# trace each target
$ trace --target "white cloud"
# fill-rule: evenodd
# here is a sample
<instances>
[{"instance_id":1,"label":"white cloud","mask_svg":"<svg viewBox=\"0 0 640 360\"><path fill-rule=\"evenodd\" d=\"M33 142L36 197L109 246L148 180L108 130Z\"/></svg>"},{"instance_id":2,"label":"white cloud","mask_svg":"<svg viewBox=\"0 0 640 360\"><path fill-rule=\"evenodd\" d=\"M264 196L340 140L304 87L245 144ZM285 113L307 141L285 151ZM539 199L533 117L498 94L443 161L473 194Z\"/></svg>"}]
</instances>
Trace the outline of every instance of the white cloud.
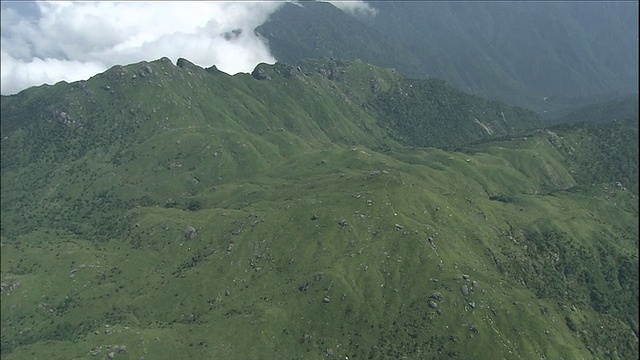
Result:
<instances>
[{"instance_id":1,"label":"white cloud","mask_svg":"<svg viewBox=\"0 0 640 360\"><path fill-rule=\"evenodd\" d=\"M326 1L345 12L355 16L370 17L374 17L377 13L377 9L373 8L368 4L361 0L356 0L348 1L345 0L341 1Z\"/></svg>"},{"instance_id":2,"label":"white cloud","mask_svg":"<svg viewBox=\"0 0 640 360\"><path fill-rule=\"evenodd\" d=\"M0 94L5 95L15 93L29 86L45 84L52 84L64 80L70 82L86 79L106 69L105 64L98 62L83 62L72 60L62 60L51 58L39 59L41 58L35 58L29 61L14 58L3 50L1 52L1 85Z\"/></svg>"},{"instance_id":3,"label":"white cloud","mask_svg":"<svg viewBox=\"0 0 640 360\"><path fill-rule=\"evenodd\" d=\"M37 3L40 15L33 18L27 18L10 8L2 8L1 38L2 42L1 91L3 95L15 93L27 87L44 83L51 84L61 80L73 81L87 78L117 64L127 64L145 60L154 60L166 56L173 60L183 57L200 66L207 67L213 65L226 73L249 72L260 62L275 63L266 43L254 35L254 28L264 23L283 2L202 2L170 1L156 2L113 2L109 1L83 2L42 1Z\"/></svg>"}]
</instances>

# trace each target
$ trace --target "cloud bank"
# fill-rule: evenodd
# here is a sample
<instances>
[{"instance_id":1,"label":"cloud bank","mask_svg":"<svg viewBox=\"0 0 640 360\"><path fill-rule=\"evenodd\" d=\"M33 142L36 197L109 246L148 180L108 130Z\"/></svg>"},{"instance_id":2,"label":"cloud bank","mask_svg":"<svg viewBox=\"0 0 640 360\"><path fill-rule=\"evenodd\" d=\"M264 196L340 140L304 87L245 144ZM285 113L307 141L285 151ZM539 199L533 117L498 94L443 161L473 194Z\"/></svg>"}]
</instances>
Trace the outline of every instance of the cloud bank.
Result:
<instances>
[{"instance_id":1,"label":"cloud bank","mask_svg":"<svg viewBox=\"0 0 640 360\"><path fill-rule=\"evenodd\" d=\"M200 66L207 67L214 65L219 69L230 74L249 72L260 62L275 63L266 42L256 36L252 30L266 21L283 2L189 2L185 1L167 2L78 2L44 1L36 3L38 13L27 16L9 7L3 7L1 11L1 91L3 95L16 93L27 87L45 83L52 84L62 80L73 81L86 79L117 64L126 64L168 57L174 61L181 56Z\"/></svg>"},{"instance_id":2,"label":"cloud bank","mask_svg":"<svg viewBox=\"0 0 640 360\"><path fill-rule=\"evenodd\" d=\"M357 17L362 17L369 18L375 16L377 13L377 9L373 8L368 4L363 1L357 0L350 1L327 1L336 7L340 9L346 13L348 13Z\"/></svg>"},{"instance_id":3,"label":"cloud bank","mask_svg":"<svg viewBox=\"0 0 640 360\"><path fill-rule=\"evenodd\" d=\"M124 1L120 2L108 1L83 2L61 1L36 1L38 2L3 3L0 22L1 38L1 81L0 94L5 95L14 94L30 86L55 83L64 80L69 82L87 79L114 66L168 57L174 61L182 57L204 68L214 65L220 70L228 73L249 72L260 62L273 63L277 60L271 55L267 43L252 31L265 22L285 1L237 1L233 2L213 1L166 1L150 2ZM377 11L362 1L327 1L345 12L357 16L374 17Z\"/></svg>"}]
</instances>

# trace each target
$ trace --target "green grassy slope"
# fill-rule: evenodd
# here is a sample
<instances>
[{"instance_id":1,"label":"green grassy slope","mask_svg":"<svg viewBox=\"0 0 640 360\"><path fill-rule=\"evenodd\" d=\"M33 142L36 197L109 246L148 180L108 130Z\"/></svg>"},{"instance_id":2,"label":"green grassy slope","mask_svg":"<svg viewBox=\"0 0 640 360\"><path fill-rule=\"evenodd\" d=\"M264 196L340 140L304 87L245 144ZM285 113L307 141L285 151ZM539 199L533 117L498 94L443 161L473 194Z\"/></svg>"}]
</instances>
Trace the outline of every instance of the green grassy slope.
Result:
<instances>
[{"instance_id":1,"label":"green grassy slope","mask_svg":"<svg viewBox=\"0 0 640 360\"><path fill-rule=\"evenodd\" d=\"M404 82L397 74L362 63L306 62L296 66L260 65L252 75L229 76L212 69L198 69L182 59L177 67L164 60L115 68L88 81L33 89L2 100L2 312L2 358L104 359L113 351L116 358L320 359L474 358L632 358L638 355L638 226L637 193L603 176L597 182L581 176L583 160L611 138L637 127L637 121L612 123L610 132L577 127L553 132L562 142L545 130L469 146L477 137L465 135L466 122L457 122L457 145L467 145L463 153L422 146L393 121L392 111L373 110L380 95L412 83L412 95L444 101L438 91L453 97L442 85ZM621 161L610 164L615 168L637 155L637 144L619 140ZM516 114L506 117L514 127L523 126ZM183 233L189 225L198 231L191 239ZM439 122L433 128L444 135L449 129ZM464 98L474 104L491 104L480 99ZM406 107L416 118L420 110ZM509 134L509 125L497 133Z\"/></svg>"}]
</instances>

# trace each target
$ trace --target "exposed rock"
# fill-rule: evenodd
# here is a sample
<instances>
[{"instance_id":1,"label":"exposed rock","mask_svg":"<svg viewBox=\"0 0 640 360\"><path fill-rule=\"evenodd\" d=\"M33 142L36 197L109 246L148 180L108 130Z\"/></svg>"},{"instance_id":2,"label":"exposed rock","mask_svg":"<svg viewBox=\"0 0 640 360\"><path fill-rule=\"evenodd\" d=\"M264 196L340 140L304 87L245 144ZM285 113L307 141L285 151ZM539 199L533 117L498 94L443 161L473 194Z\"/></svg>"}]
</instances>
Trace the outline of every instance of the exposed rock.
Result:
<instances>
[{"instance_id":1,"label":"exposed rock","mask_svg":"<svg viewBox=\"0 0 640 360\"><path fill-rule=\"evenodd\" d=\"M469 280L470 278L470 276L465 274L463 274L462 277L464 280Z\"/></svg>"},{"instance_id":2,"label":"exposed rock","mask_svg":"<svg viewBox=\"0 0 640 360\"><path fill-rule=\"evenodd\" d=\"M276 63L274 67L277 73L281 74L284 77L290 79L297 78L301 78L303 75L301 71L300 72L299 67L295 67L284 63Z\"/></svg>"},{"instance_id":3,"label":"exposed rock","mask_svg":"<svg viewBox=\"0 0 640 360\"><path fill-rule=\"evenodd\" d=\"M435 299L439 301L441 301L443 297L441 293L439 292L435 292L429 297Z\"/></svg>"},{"instance_id":4,"label":"exposed rock","mask_svg":"<svg viewBox=\"0 0 640 360\"><path fill-rule=\"evenodd\" d=\"M471 308L475 308L476 306L475 301L474 303L473 301L469 303L469 305Z\"/></svg>"},{"instance_id":5,"label":"exposed rock","mask_svg":"<svg viewBox=\"0 0 640 360\"><path fill-rule=\"evenodd\" d=\"M320 218L319 217L317 214L313 214L310 219L314 221Z\"/></svg>"},{"instance_id":6,"label":"exposed rock","mask_svg":"<svg viewBox=\"0 0 640 360\"><path fill-rule=\"evenodd\" d=\"M301 291L306 291L309 287L309 283L307 282L304 283L298 286L298 289Z\"/></svg>"},{"instance_id":7,"label":"exposed rock","mask_svg":"<svg viewBox=\"0 0 640 360\"><path fill-rule=\"evenodd\" d=\"M438 308L438 304L432 300L429 300L428 302L428 306L433 309L437 309Z\"/></svg>"},{"instance_id":8,"label":"exposed rock","mask_svg":"<svg viewBox=\"0 0 640 360\"><path fill-rule=\"evenodd\" d=\"M369 172L368 178L374 178L372 177L377 176L381 174L381 171L377 170L376 170Z\"/></svg>"},{"instance_id":9,"label":"exposed rock","mask_svg":"<svg viewBox=\"0 0 640 360\"><path fill-rule=\"evenodd\" d=\"M469 295L469 289L467 285L462 285L460 289L462 294L465 296Z\"/></svg>"},{"instance_id":10,"label":"exposed rock","mask_svg":"<svg viewBox=\"0 0 640 360\"><path fill-rule=\"evenodd\" d=\"M115 355L115 352L109 352L107 356L110 360L114 359Z\"/></svg>"},{"instance_id":11,"label":"exposed rock","mask_svg":"<svg viewBox=\"0 0 640 360\"><path fill-rule=\"evenodd\" d=\"M8 292L13 291L19 287L20 285L20 281L14 281L16 282L12 282L10 285L4 282L1 284L0 285L0 293L3 293L6 288Z\"/></svg>"},{"instance_id":12,"label":"exposed rock","mask_svg":"<svg viewBox=\"0 0 640 360\"><path fill-rule=\"evenodd\" d=\"M153 72L152 68L148 65L145 65L140 69L139 74L141 77L145 77L151 75Z\"/></svg>"},{"instance_id":13,"label":"exposed rock","mask_svg":"<svg viewBox=\"0 0 640 360\"><path fill-rule=\"evenodd\" d=\"M183 58L178 58L176 64L177 67L183 69L196 68L197 66L188 60Z\"/></svg>"},{"instance_id":14,"label":"exposed rock","mask_svg":"<svg viewBox=\"0 0 640 360\"><path fill-rule=\"evenodd\" d=\"M376 94L379 90L380 89L380 85L377 79L373 78L370 81L371 89L372 93Z\"/></svg>"},{"instance_id":15,"label":"exposed rock","mask_svg":"<svg viewBox=\"0 0 640 360\"><path fill-rule=\"evenodd\" d=\"M197 234L197 232L195 228L191 226L187 226L184 230L183 233L184 237L189 240L196 236Z\"/></svg>"},{"instance_id":16,"label":"exposed rock","mask_svg":"<svg viewBox=\"0 0 640 360\"><path fill-rule=\"evenodd\" d=\"M348 225L348 222L343 218L341 218L338 222L338 224L342 227L344 227Z\"/></svg>"},{"instance_id":17,"label":"exposed rock","mask_svg":"<svg viewBox=\"0 0 640 360\"><path fill-rule=\"evenodd\" d=\"M55 121L59 123L64 125L68 125L72 123L72 121L71 116L67 113L63 111L54 111L54 112L53 116Z\"/></svg>"},{"instance_id":18,"label":"exposed rock","mask_svg":"<svg viewBox=\"0 0 640 360\"><path fill-rule=\"evenodd\" d=\"M323 303L328 303L330 302L330 298L329 296L325 296L323 299Z\"/></svg>"},{"instance_id":19,"label":"exposed rock","mask_svg":"<svg viewBox=\"0 0 640 360\"><path fill-rule=\"evenodd\" d=\"M253 78L257 79L258 80L270 80L270 77L268 76L266 71L262 68L260 68L256 67L252 73Z\"/></svg>"},{"instance_id":20,"label":"exposed rock","mask_svg":"<svg viewBox=\"0 0 640 360\"><path fill-rule=\"evenodd\" d=\"M327 348L326 350L326 354L327 356L331 356L335 353L334 352L332 348Z\"/></svg>"},{"instance_id":21,"label":"exposed rock","mask_svg":"<svg viewBox=\"0 0 640 360\"><path fill-rule=\"evenodd\" d=\"M126 345L120 345L117 350L119 354L120 353L123 354L127 352L127 348Z\"/></svg>"},{"instance_id":22,"label":"exposed rock","mask_svg":"<svg viewBox=\"0 0 640 360\"><path fill-rule=\"evenodd\" d=\"M403 229L403 226L399 224L395 224L395 226L396 230L400 230Z\"/></svg>"}]
</instances>

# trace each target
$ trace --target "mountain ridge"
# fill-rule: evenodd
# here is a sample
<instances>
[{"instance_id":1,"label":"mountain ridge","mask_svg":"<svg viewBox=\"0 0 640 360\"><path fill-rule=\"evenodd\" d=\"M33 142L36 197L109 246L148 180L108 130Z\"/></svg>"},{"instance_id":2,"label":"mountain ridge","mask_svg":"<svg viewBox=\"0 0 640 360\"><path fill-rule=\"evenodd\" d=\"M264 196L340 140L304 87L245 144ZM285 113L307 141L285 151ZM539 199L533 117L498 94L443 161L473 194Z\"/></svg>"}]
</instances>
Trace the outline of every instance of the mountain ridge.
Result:
<instances>
[{"instance_id":1,"label":"mountain ridge","mask_svg":"<svg viewBox=\"0 0 640 360\"><path fill-rule=\"evenodd\" d=\"M637 176L637 141L638 117L617 121L546 128L535 113L464 94L437 80L407 80L396 72L360 62L325 59L257 66L251 74L226 75L214 67L203 69L181 58L174 66L167 58L112 68L86 81L34 88L1 99L2 151L1 203L2 357L9 359L41 357L66 358L311 358L339 357L381 359L408 357L441 358L628 358L637 356L638 222L637 184L626 183ZM491 136L473 117L495 131Z\"/></svg>"},{"instance_id":2,"label":"mountain ridge","mask_svg":"<svg viewBox=\"0 0 640 360\"><path fill-rule=\"evenodd\" d=\"M200 121L205 121L203 96L215 95L220 101L234 103L234 109L221 114L214 108L206 108L209 113L217 114L219 122L233 117L235 121L203 126L220 126L230 129L239 130L237 121L241 120L242 128L262 134L268 129L251 119L251 115L246 113L247 105L229 96L232 87L242 88L250 97L238 98L258 106L255 111L262 115L268 110L268 103L276 104L275 92L266 90L262 82L253 80L262 77L261 72L278 77L271 82L274 87L288 86L287 90L298 87L303 99L278 99L278 107L288 106L289 110L275 114L282 120L270 125L271 129L295 127L299 134L318 134L321 130L314 124L327 116L315 117L306 109L294 109L302 101L306 101L316 107L326 107L310 97L323 96L332 101L335 107L343 108L333 114L345 118L343 112L350 113L349 118L361 118L364 123L357 125L349 121L340 121L341 127L349 123L349 129L332 128L329 139L339 137L347 141L358 141L372 147L370 138L380 141L388 136L381 133L373 117L381 117L377 114L367 114L374 105L361 106L371 101L374 95L380 97L389 91L392 82L399 82L401 77L393 72L359 62L344 62L328 59L302 62L295 66L278 63L274 65L259 64L253 72L253 77L243 73L231 76L212 68L204 69L196 66L184 59L178 60L176 67L166 58L151 62L142 62L125 67L116 66L86 82L82 81L71 84L61 83L57 87L65 87L71 91L67 94L73 99L63 106L53 104L62 101L59 94L46 105L33 104L39 112L36 117L51 124L58 123L80 131L94 123L88 119L92 113L103 115L109 111L114 116L113 109L91 107L99 101L109 97L109 102L123 114L123 105L129 107L129 114L137 119L133 123L121 124L127 127L140 127L141 119L156 119L156 125L166 126L174 120L168 120L173 110L166 108L168 100L173 105L195 112ZM483 115L475 108L497 106L496 102L489 104L480 98L467 95L451 88L446 83L433 80L416 80L405 86L410 87L430 81L428 96L443 97L440 101L444 103L456 98L464 98L462 111L477 112L473 117L483 119ZM486 124L497 123L494 118L480 124L463 114L457 116L458 121L471 122L478 131L475 135L466 135L457 140L445 135L443 131L438 131L428 144L421 140L420 146L442 146L446 144L437 140L439 136L448 139L450 145L455 145L455 141L462 141L471 136L475 140L493 133L486 131ZM192 92L193 85L190 81L201 81L202 90L189 96L171 96L171 100L165 98L163 106L143 109L144 100L141 94L159 99L175 89L185 92ZM513 118L513 126L520 128L531 128L541 125L541 119L532 112ZM114 131L112 129L95 137L101 141L112 142L114 133L124 137L136 132L125 129ZM432 122L436 128L446 123L444 110L435 110ZM33 94L50 87L42 87L4 98L8 101ZM415 99L401 99L389 100L395 102L392 106L411 106ZM4 112L8 114L8 118L18 117L11 105L5 105ZM3 121L3 132L9 132L20 126ZM318 91L314 94L303 89L310 81ZM198 109L192 108L192 96L200 95ZM402 119L391 118L392 126L398 127ZM95 97L87 104L81 105L84 96ZM308 120L302 122L293 118L293 113ZM506 130L500 127L496 134L504 134ZM351 140L346 132L357 135ZM395 91L404 92L401 84ZM349 108L344 108L343 101L347 100ZM176 118L184 118L184 114L176 114ZM413 140L404 138L405 145ZM149 86L153 77L155 87ZM165 115L164 119L158 116L158 112ZM276 118L263 116L258 119ZM331 93L339 89L337 95ZM154 131L147 126L147 131Z\"/></svg>"}]
</instances>

